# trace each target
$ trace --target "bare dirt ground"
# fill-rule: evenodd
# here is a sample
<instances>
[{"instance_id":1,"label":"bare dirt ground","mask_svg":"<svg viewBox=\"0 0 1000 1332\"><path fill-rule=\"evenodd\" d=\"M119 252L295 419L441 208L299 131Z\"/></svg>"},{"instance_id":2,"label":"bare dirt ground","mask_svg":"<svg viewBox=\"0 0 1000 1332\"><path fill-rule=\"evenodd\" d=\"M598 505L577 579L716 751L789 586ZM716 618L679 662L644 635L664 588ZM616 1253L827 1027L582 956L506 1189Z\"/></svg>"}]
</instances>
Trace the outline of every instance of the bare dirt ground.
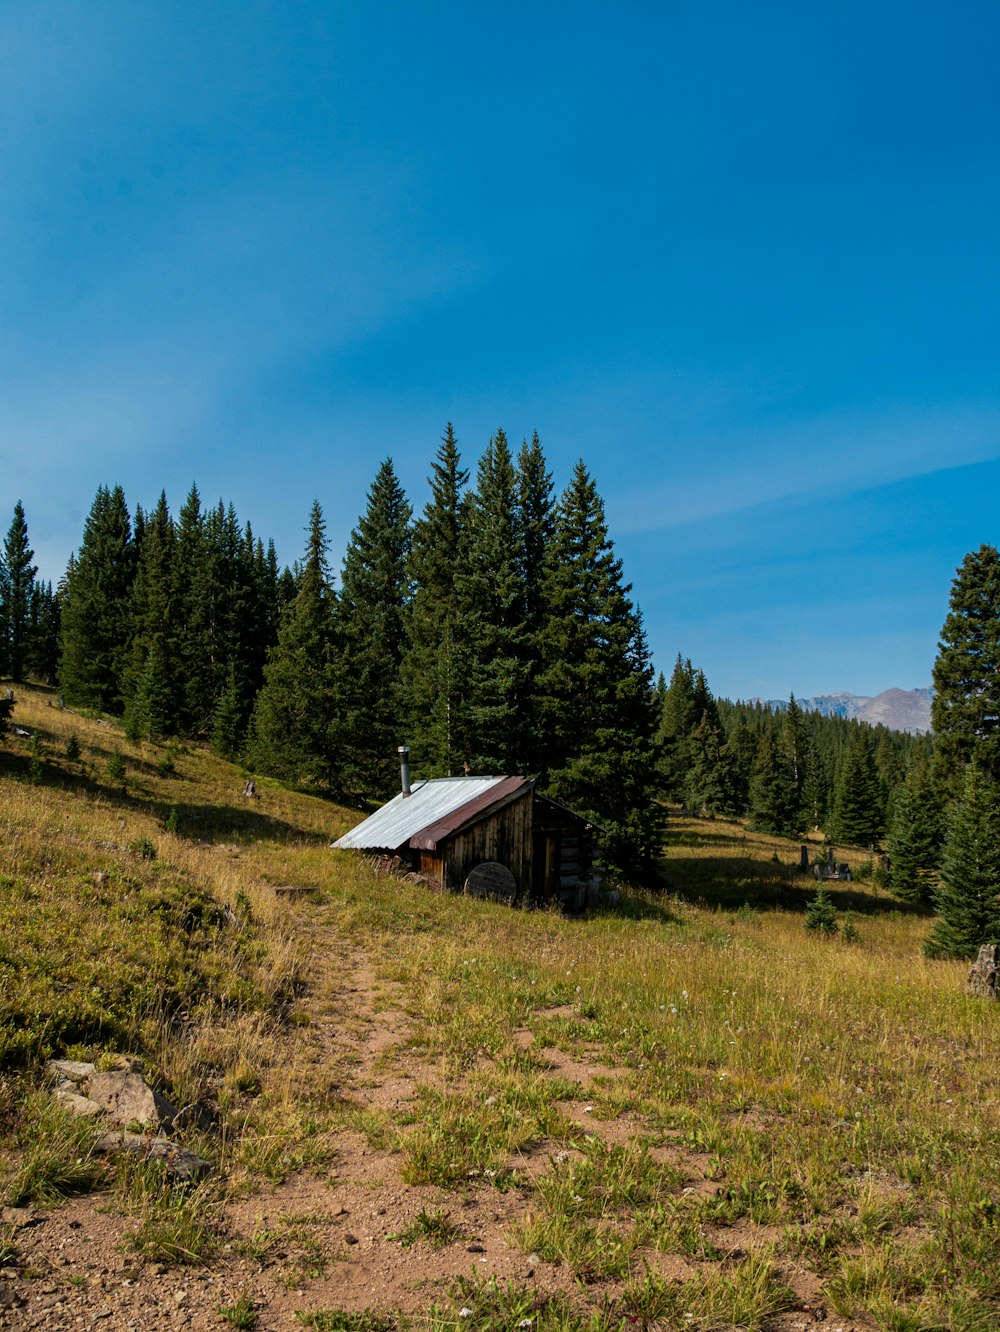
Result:
<instances>
[{"instance_id":1,"label":"bare dirt ground","mask_svg":"<svg viewBox=\"0 0 1000 1332\"><path fill-rule=\"evenodd\" d=\"M527 1185L502 1191L476 1179L457 1192L403 1183L401 1153L375 1148L363 1133L345 1129L334 1136L332 1162L320 1173L306 1172L227 1203L218 1224L224 1241L203 1265L177 1266L143 1262L126 1243L135 1223L115 1213L110 1195L85 1196L53 1209L9 1210L2 1220L12 1227L20 1264L0 1273L0 1326L13 1332L31 1329L103 1328L111 1332L145 1332L149 1329L218 1329L227 1325L220 1312L243 1296L252 1298L260 1330L302 1327L301 1316L322 1309L424 1312L457 1276L490 1276L550 1292L560 1290L597 1308L617 1288L614 1282L582 1287L565 1265L543 1262L516 1246L510 1231L531 1207L530 1181L551 1168L557 1145L540 1142L511 1161ZM444 1077L406 1043L412 1029L398 989L376 975L368 959L356 950L333 968L316 964L311 993L304 1000L310 1022L298 1035L308 1046L313 1077L327 1080L360 1107L396 1114L414 1103L418 1086ZM620 1144L645 1130L639 1117L600 1118L585 1097L624 1074L581 1041L579 1050L544 1049L544 1064L550 1076L579 1084L583 1099L558 1103L568 1118L611 1143ZM783 1274L801 1302L800 1309L770 1321L774 1332L822 1326L825 1332L859 1332L873 1326L829 1313L818 1299L818 1280L810 1271L791 1267ZM685 1174L688 1188L709 1194L719 1186L705 1174L708 1158L670 1143L654 1150ZM421 1213L441 1210L454 1228L452 1241L435 1248L425 1239L401 1240ZM684 1256L648 1252L640 1260L671 1280L690 1280L698 1265ZM743 1225L709 1237L723 1253L746 1249L754 1243L753 1227ZM333 956L333 940L318 939L317 958ZM516 1044L529 1049L535 1037L526 1029L515 1034Z\"/></svg>"}]
</instances>

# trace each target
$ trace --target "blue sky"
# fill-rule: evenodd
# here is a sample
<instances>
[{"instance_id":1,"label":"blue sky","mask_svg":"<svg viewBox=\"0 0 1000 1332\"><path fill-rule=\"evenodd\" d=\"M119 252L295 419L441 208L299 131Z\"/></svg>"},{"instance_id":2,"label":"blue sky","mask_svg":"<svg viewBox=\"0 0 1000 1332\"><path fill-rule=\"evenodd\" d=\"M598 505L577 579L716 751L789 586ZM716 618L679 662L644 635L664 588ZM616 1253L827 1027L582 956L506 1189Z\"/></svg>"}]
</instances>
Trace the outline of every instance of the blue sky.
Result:
<instances>
[{"instance_id":1,"label":"blue sky","mask_svg":"<svg viewBox=\"0 0 1000 1332\"><path fill-rule=\"evenodd\" d=\"M618 3L259 3L39 1L0 8L0 523L21 497L43 575L58 578L99 484L123 484L130 502L150 505L164 487L176 513L193 480L208 501L223 496L292 562L314 495L323 503L338 559L380 460L390 454L416 507L444 424L451 419L470 467L498 424L516 442L537 428L560 487L581 455L594 473L660 668L682 651L724 696L878 690L927 684L953 573L966 550L999 539L1000 447L997 220L1000 215L1000 11L993 0L809 3L769 0L625 0Z\"/></svg>"}]
</instances>

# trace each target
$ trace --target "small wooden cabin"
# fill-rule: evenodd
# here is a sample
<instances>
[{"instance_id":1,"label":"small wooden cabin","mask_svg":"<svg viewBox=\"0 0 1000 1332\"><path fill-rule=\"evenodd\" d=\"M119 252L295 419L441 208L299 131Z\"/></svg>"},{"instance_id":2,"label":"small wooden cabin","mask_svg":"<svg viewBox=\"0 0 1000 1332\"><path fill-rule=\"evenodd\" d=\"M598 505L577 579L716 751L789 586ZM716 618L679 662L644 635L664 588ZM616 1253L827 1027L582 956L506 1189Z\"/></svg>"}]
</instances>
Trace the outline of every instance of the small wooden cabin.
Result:
<instances>
[{"instance_id":1,"label":"small wooden cabin","mask_svg":"<svg viewBox=\"0 0 1000 1332\"><path fill-rule=\"evenodd\" d=\"M434 885L521 904L557 900L566 911L577 912L585 907L588 887L596 880L593 826L582 817L535 792L533 779L514 776L437 778L413 784L332 845L336 848L397 856Z\"/></svg>"}]
</instances>

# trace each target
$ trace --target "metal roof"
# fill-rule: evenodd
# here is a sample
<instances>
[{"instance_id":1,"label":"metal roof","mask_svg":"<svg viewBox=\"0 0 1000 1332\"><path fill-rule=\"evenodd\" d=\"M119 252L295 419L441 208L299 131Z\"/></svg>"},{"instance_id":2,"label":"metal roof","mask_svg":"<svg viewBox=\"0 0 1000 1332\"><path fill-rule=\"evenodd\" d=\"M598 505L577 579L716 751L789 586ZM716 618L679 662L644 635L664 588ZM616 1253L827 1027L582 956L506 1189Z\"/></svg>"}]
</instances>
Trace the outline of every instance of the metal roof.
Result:
<instances>
[{"instance_id":1,"label":"metal roof","mask_svg":"<svg viewBox=\"0 0 1000 1332\"><path fill-rule=\"evenodd\" d=\"M441 843L463 828L478 821L483 816L494 813L524 795L530 795L534 786L533 780L519 776L502 778L496 785L451 813L412 835L408 841L411 848L435 851Z\"/></svg>"},{"instance_id":2,"label":"metal roof","mask_svg":"<svg viewBox=\"0 0 1000 1332\"><path fill-rule=\"evenodd\" d=\"M455 777L428 779L421 783L415 783L409 796L400 793L356 827L333 843L335 849L394 850L406 844L412 836L455 813L507 780L502 777Z\"/></svg>"}]
</instances>

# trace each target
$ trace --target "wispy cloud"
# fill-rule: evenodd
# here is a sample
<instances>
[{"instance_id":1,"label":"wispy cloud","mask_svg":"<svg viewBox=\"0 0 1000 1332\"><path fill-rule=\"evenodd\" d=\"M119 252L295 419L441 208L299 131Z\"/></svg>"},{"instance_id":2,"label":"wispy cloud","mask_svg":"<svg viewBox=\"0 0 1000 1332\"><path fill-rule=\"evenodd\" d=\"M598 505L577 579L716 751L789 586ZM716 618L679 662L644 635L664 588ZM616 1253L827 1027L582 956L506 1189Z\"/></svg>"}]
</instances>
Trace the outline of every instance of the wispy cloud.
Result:
<instances>
[{"instance_id":1,"label":"wispy cloud","mask_svg":"<svg viewBox=\"0 0 1000 1332\"><path fill-rule=\"evenodd\" d=\"M840 412L770 428L758 425L741 430L735 426L695 447L693 440L677 444L665 458L663 472L669 480L613 493L610 503L619 532L635 534L689 525L813 498L831 502L862 489L1000 457L1000 408L990 403L918 411L911 406L868 412Z\"/></svg>"}]
</instances>

